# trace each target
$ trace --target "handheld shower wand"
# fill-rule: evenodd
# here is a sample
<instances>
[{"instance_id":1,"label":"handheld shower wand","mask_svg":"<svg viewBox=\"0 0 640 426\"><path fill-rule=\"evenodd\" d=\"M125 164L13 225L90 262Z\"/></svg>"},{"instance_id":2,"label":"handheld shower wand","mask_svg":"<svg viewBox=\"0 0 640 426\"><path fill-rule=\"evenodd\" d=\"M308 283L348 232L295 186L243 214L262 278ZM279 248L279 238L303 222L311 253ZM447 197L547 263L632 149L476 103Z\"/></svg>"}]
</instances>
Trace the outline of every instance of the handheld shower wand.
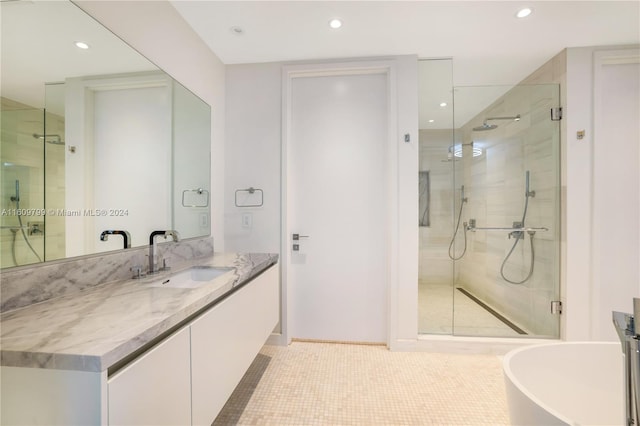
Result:
<instances>
[{"instance_id":1,"label":"handheld shower wand","mask_svg":"<svg viewBox=\"0 0 640 426\"><path fill-rule=\"evenodd\" d=\"M42 260L31 244L25 232L23 223L21 218L20 201L20 184L18 179L16 179L15 184L15 196L11 196L10 199L11 201L16 203L16 215L18 219L19 224L19 228L25 241L31 252L35 255L39 262L42 262ZM16 266L18 266L18 263L16 259L15 249L16 244L15 233L14 234L12 249L13 260Z\"/></svg>"},{"instance_id":2,"label":"handheld shower wand","mask_svg":"<svg viewBox=\"0 0 640 426\"><path fill-rule=\"evenodd\" d=\"M465 255L467 248L467 239L466 234L467 230L466 221L463 228L464 238L464 247L462 252L458 257L453 250L456 236L459 230L462 215L463 207L468 200L464 195L464 184L461 187L461 202L455 229L449 246L448 253L450 259L455 260L460 260Z\"/></svg>"},{"instance_id":3,"label":"handheld shower wand","mask_svg":"<svg viewBox=\"0 0 640 426\"><path fill-rule=\"evenodd\" d=\"M535 256L534 239L535 231L528 231L530 242L530 250L531 254L529 271L527 275L524 279L518 281L507 278L505 274L505 268L508 261L519 243L520 239L524 239L524 231L513 231L509 234L509 238L513 237L515 240L510 250L504 259L501 266L500 271L501 277L510 284L522 284L529 280L533 274L534 270ZM514 222L514 228L516 227L525 228L525 222L530 198L535 197L535 191L530 191L530 172L528 169L525 173L525 204L522 219L520 223Z\"/></svg>"},{"instance_id":4,"label":"handheld shower wand","mask_svg":"<svg viewBox=\"0 0 640 426\"><path fill-rule=\"evenodd\" d=\"M10 199L12 202L16 202L16 208L19 209L20 193L19 184L19 180L16 180L15 183L15 196L11 196Z\"/></svg>"}]
</instances>

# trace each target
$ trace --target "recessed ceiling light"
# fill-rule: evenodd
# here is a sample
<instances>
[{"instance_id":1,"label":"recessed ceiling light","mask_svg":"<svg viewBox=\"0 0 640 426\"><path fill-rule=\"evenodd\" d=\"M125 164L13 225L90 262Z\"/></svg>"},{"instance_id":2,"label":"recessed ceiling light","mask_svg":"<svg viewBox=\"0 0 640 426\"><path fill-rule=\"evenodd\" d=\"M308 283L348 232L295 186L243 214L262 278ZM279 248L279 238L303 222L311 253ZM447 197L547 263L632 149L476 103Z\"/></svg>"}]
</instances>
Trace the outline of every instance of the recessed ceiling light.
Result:
<instances>
[{"instance_id":1,"label":"recessed ceiling light","mask_svg":"<svg viewBox=\"0 0 640 426\"><path fill-rule=\"evenodd\" d=\"M528 8L523 8L516 13L516 17L519 18L524 18L528 16L532 13L532 9Z\"/></svg>"},{"instance_id":2,"label":"recessed ceiling light","mask_svg":"<svg viewBox=\"0 0 640 426\"><path fill-rule=\"evenodd\" d=\"M442 102L441 104L440 102L440 107L446 107L447 105L447 103L446 102Z\"/></svg>"},{"instance_id":3,"label":"recessed ceiling light","mask_svg":"<svg viewBox=\"0 0 640 426\"><path fill-rule=\"evenodd\" d=\"M428 122L430 123L432 123L436 120L432 119L429 119Z\"/></svg>"},{"instance_id":4,"label":"recessed ceiling light","mask_svg":"<svg viewBox=\"0 0 640 426\"><path fill-rule=\"evenodd\" d=\"M78 48L83 49L89 49L89 45L87 43L80 41L76 41L75 44Z\"/></svg>"},{"instance_id":5,"label":"recessed ceiling light","mask_svg":"<svg viewBox=\"0 0 640 426\"><path fill-rule=\"evenodd\" d=\"M244 34L244 30L240 27L238 26L234 26L230 28L230 30L233 34L238 35L242 35Z\"/></svg>"},{"instance_id":6,"label":"recessed ceiling light","mask_svg":"<svg viewBox=\"0 0 640 426\"><path fill-rule=\"evenodd\" d=\"M340 28L343 24L343 23L340 19L334 18L329 21L329 25L332 29L336 29Z\"/></svg>"}]
</instances>

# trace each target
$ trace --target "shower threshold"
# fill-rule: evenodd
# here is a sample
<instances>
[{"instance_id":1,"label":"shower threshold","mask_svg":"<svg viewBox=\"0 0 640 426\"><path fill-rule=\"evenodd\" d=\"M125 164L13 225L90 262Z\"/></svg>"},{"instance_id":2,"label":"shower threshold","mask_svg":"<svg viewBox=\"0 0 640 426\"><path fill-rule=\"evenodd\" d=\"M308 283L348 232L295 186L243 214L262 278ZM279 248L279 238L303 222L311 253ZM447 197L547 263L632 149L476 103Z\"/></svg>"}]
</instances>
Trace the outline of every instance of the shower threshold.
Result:
<instances>
[{"instance_id":1,"label":"shower threshold","mask_svg":"<svg viewBox=\"0 0 640 426\"><path fill-rule=\"evenodd\" d=\"M512 322L508 319L496 311L466 290L460 287L456 287L460 292L472 300L481 307L516 332L521 335L527 335L527 333Z\"/></svg>"}]
</instances>

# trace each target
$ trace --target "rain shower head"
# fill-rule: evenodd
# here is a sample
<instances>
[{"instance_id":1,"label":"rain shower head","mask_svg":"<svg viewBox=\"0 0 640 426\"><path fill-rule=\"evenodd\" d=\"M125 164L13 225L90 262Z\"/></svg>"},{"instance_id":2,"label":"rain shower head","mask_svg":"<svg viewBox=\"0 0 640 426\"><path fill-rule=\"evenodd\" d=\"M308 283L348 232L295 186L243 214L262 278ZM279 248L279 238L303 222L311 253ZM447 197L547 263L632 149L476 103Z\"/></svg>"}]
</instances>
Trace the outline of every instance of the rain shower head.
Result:
<instances>
[{"instance_id":1,"label":"rain shower head","mask_svg":"<svg viewBox=\"0 0 640 426\"><path fill-rule=\"evenodd\" d=\"M489 124L488 121L499 120L506 120L519 121L521 117L519 113L515 116L507 117L492 117L486 118L481 126L474 127L472 130L475 131L483 131L496 129L499 126L494 124Z\"/></svg>"},{"instance_id":2,"label":"rain shower head","mask_svg":"<svg viewBox=\"0 0 640 426\"><path fill-rule=\"evenodd\" d=\"M486 122L486 121L480 126L475 127L471 130L476 131L483 131L492 130L498 127L497 125L491 124L491 125Z\"/></svg>"}]
</instances>

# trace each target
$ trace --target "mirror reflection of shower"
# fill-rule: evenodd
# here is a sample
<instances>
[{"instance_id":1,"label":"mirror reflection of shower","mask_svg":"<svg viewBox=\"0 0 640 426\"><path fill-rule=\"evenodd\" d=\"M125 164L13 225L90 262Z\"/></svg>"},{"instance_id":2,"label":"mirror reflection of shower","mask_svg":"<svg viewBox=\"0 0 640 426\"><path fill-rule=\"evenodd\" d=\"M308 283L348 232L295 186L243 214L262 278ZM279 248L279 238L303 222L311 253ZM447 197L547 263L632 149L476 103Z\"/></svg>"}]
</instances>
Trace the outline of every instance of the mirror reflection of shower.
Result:
<instances>
[{"instance_id":1,"label":"mirror reflection of shower","mask_svg":"<svg viewBox=\"0 0 640 426\"><path fill-rule=\"evenodd\" d=\"M13 261L16 266L19 266L16 255L17 235L18 231L20 231L23 238L28 247L38 260L40 263L42 260L31 244L27 235L25 231L25 227L22 220L22 212L20 208L20 182L17 178L15 181L15 195L10 197L10 201L15 204L15 211L19 224L18 228L13 227L9 230L13 233L12 242L12 255Z\"/></svg>"},{"instance_id":2,"label":"mirror reflection of shower","mask_svg":"<svg viewBox=\"0 0 640 426\"><path fill-rule=\"evenodd\" d=\"M525 201L522 219L520 222L514 222L512 227L523 229L521 230L515 230L509 233L509 239L514 238L513 245L501 264L500 273L502 278L509 283L517 285L525 283L532 277L534 270L535 257L534 242L535 230L529 230L525 231L526 227L525 223L528 210L529 202L530 198L535 197L535 191L530 191L530 172L528 169L525 173ZM524 278L520 280L508 278L505 274L505 267L509 259L512 255L520 241L525 239L525 232L529 235L530 247L530 261L529 272Z\"/></svg>"},{"instance_id":3,"label":"mirror reflection of shower","mask_svg":"<svg viewBox=\"0 0 640 426\"><path fill-rule=\"evenodd\" d=\"M459 212L458 210L457 220L454 232L449 245L448 251L448 255L451 260L459 260L463 258L466 252L467 248L467 224L464 222L463 226L464 244L462 252L459 256L455 256L455 240L459 230L464 206L468 200L465 196L464 191L464 185L462 185L460 189L461 194Z\"/></svg>"}]
</instances>

